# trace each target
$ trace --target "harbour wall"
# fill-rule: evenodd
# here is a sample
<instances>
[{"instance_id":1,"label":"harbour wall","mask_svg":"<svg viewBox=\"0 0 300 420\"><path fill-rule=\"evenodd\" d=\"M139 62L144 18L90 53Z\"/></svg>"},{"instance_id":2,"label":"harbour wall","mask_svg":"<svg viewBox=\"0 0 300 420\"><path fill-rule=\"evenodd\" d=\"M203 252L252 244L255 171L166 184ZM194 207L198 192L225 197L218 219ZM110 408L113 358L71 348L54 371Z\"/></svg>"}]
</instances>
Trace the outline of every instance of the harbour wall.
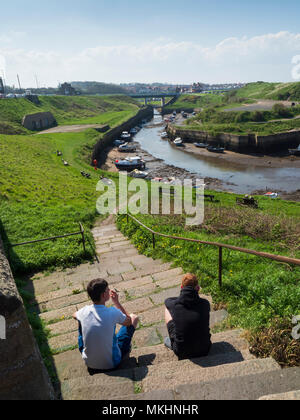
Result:
<instances>
[{"instance_id":1,"label":"harbour wall","mask_svg":"<svg viewBox=\"0 0 300 420\"><path fill-rule=\"evenodd\" d=\"M120 137L123 131L130 131L130 129L134 127L138 124L144 119L149 119L153 118L153 106L148 106L139 110L136 115L125 122L107 132L96 144L94 148L92 156L91 163L96 159L100 165L105 159L105 155L104 150L108 148L108 147L112 145L113 141Z\"/></svg>"},{"instance_id":2,"label":"harbour wall","mask_svg":"<svg viewBox=\"0 0 300 420\"><path fill-rule=\"evenodd\" d=\"M183 141L188 143L199 142L204 142L214 146L218 145L226 148L226 149L242 153L245 152L271 153L282 150L286 150L291 147L297 147L300 143L300 130L294 130L289 132L274 134L266 136L261 136L256 134L238 135L227 133L219 133L214 135L204 131L192 130L176 127L169 123L166 129L171 138L181 137Z\"/></svg>"}]
</instances>

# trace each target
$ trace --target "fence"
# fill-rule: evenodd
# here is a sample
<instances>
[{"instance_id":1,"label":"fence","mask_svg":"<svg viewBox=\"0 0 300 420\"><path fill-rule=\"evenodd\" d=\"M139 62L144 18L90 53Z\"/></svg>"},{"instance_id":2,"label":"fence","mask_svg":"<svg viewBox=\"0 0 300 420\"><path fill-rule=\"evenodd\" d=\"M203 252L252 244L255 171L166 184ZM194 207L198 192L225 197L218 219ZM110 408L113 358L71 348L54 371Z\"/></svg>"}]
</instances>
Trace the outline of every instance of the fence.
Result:
<instances>
[{"instance_id":1,"label":"fence","mask_svg":"<svg viewBox=\"0 0 300 420\"><path fill-rule=\"evenodd\" d=\"M62 235L46 238L36 240L28 241L20 243L14 244L9 244L10 249L14 247L30 244L46 241L50 240L54 240L67 237L78 235L80 235L82 236L82 240L84 252L86 252L86 249L85 242L86 244L85 235L84 229L81 222L79 222L80 230L79 232L76 232Z\"/></svg>"},{"instance_id":2,"label":"fence","mask_svg":"<svg viewBox=\"0 0 300 420\"><path fill-rule=\"evenodd\" d=\"M257 251L216 242L201 241L196 239L180 237L168 235L157 232L145 225L133 216L127 213L126 215L128 224L129 217L138 224L144 228L152 234L152 240L153 248L155 248L155 236L158 236L176 240L182 240L188 242L193 242L213 246L219 248L219 259L218 274L219 286L222 287L222 260L223 248L229 249L235 251L250 254L269 259L277 261L282 263L296 265L300 266L300 259L296 259Z\"/></svg>"}]
</instances>

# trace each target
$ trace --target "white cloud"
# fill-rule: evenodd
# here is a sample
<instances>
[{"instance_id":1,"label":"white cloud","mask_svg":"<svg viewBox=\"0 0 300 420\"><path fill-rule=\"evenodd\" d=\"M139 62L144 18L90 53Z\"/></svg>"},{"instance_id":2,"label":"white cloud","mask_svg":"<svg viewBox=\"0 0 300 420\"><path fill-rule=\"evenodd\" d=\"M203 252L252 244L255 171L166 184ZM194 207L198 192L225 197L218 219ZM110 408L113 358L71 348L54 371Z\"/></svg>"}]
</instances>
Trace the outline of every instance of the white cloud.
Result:
<instances>
[{"instance_id":1,"label":"white cloud","mask_svg":"<svg viewBox=\"0 0 300 420\"><path fill-rule=\"evenodd\" d=\"M91 48L87 48L74 55L58 53L51 51L41 51L5 48L0 45L0 53L6 58L8 83L13 83L14 77L18 73L26 86L34 86L34 75L37 74L42 84L55 86L58 80L96 80L109 82L144 81L166 81L184 83L195 81L220 82L229 81L253 81L257 80L278 81L290 81L292 68L291 61L292 57L300 53L300 34L295 34L285 31L272 34L259 35L251 38L245 37L240 38L232 37L223 40L213 47L208 47L192 42L173 42L167 39L160 39L141 45L122 45L109 46L101 45Z\"/></svg>"}]
</instances>

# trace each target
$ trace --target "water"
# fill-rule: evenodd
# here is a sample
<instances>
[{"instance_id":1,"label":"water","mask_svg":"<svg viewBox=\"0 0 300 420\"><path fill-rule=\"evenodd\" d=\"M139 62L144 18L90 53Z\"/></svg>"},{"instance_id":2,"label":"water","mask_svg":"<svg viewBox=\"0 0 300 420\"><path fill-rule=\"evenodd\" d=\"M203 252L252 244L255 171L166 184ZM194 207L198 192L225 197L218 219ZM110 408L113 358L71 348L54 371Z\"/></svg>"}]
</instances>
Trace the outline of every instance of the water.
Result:
<instances>
[{"instance_id":1,"label":"water","mask_svg":"<svg viewBox=\"0 0 300 420\"><path fill-rule=\"evenodd\" d=\"M250 166L234 164L217 158L207 158L195 156L177 149L170 145L168 141L161 139L160 134L164 130L162 124L162 116L156 113L152 121L146 125L135 135L135 140L140 144L142 148L153 156L161 159L166 163L189 171L197 174L201 178L209 177L219 179L226 183L226 190L238 193L250 193L255 190L268 188L271 191L285 191L290 192L300 188L300 169L294 168L272 168L257 166Z\"/></svg>"}]
</instances>

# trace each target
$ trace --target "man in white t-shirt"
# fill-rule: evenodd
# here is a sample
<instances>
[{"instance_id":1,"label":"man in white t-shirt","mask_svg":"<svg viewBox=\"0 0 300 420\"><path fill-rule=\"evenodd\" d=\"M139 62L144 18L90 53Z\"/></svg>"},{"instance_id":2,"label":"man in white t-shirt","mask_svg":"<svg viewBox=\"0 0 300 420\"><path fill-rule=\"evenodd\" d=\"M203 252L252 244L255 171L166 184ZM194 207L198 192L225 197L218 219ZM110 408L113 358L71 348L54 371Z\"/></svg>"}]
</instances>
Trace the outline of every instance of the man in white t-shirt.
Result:
<instances>
[{"instance_id":1,"label":"man in white t-shirt","mask_svg":"<svg viewBox=\"0 0 300 420\"><path fill-rule=\"evenodd\" d=\"M139 320L137 316L133 314L129 315L120 303L116 292L109 289L107 281L101 279L91 280L87 287L87 292L94 304L85 307L74 313L73 318L77 320L79 324L79 349L86 364L91 374L98 370L102 371L116 369L121 362L123 357L131 351L131 341ZM111 297L114 307L106 307L105 304ZM115 334L116 324L121 324L122 327L117 335Z\"/></svg>"}]
</instances>

